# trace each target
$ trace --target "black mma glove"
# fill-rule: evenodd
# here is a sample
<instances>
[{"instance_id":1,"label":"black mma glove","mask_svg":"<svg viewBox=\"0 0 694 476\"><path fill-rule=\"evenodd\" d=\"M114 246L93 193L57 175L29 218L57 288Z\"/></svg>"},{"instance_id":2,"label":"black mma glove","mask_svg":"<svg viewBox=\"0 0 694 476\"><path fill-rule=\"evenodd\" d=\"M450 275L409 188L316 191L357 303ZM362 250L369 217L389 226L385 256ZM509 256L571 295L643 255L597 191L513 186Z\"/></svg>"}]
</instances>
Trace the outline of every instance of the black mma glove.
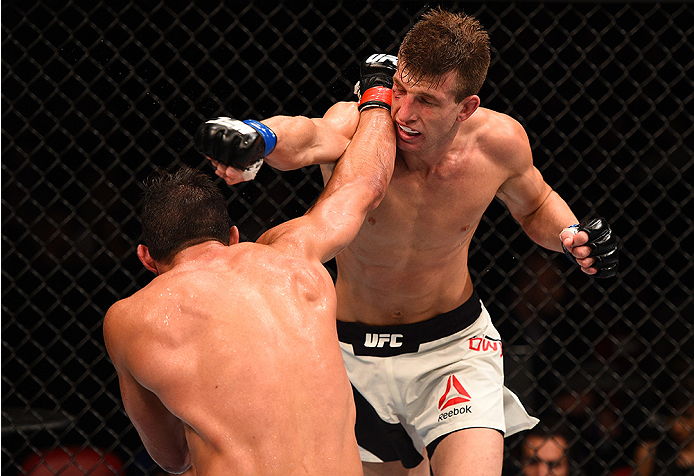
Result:
<instances>
[{"instance_id":1,"label":"black mma glove","mask_svg":"<svg viewBox=\"0 0 694 476\"><path fill-rule=\"evenodd\" d=\"M579 224L567 228L575 234L582 230L588 234L588 241L583 246L589 246L592 250L588 257L594 258L595 262L591 267L597 268L598 272L594 276L600 278L604 278L616 276L618 264L618 244L616 238L613 234L611 229L604 218L596 218L583 221ZM575 257L566 249L562 242L562 247L566 255L573 263L578 264Z\"/></svg>"},{"instance_id":2,"label":"black mma glove","mask_svg":"<svg viewBox=\"0 0 694 476\"><path fill-rule=\"evenodd\" d=\"M364 61L361 66L361 76L359 81L355 86L355 93L359 98L359 112L366 108L377 107L381 107L391 111L393 76L397 68L397 57L385 54L373 54Z\"/></svg>"},{"instance_id":3,"label":"black mma glove","mask_svg":"<svg viewBox=\"0 0 694 476\"><path fill-rule=\"evenodd\" d=\"M260 122L252 120L240 121L227 117L219 117L207 121L198 128L195 135L195 146L204 155L223 164L242 170L244 180L250 180L254 178L263 162L264 157L270 154L276 145L276 136L273 131Z\"/></svg>"}]
</instances>

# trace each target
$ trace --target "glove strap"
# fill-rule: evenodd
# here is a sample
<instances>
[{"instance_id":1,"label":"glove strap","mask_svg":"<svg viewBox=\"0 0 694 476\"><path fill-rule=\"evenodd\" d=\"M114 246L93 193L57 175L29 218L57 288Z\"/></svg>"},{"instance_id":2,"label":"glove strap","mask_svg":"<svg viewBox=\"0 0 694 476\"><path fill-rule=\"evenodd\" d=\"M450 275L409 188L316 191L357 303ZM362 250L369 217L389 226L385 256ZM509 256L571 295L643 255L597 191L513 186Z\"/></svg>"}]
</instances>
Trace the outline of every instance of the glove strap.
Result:
<instances>
[{"instance_id":1,"label":"glove strap","mask_svg":"<svg viewBox=\"0 0 694 476\"><path fill-rule=\"evenodd\" d=\"M358 108L359 111L366 108L375 107L381 107L391 112L392 94L392 89L385 87L373 87L365 91L360 100Z\"/></svg>"},{"instance_id":2,"label":"glove strap","mask_svg":"<svg viewBox=\"0 0 694 476\"><path fill-rule=\"evenodd\" d=\"M264 156L268 156L274 149L276 145L277 139L276 134L268 127L260 122L251 119L247 119L242 122L256 129L263 139L265 144L265 149Z\"/></svg>"}]
</instances>

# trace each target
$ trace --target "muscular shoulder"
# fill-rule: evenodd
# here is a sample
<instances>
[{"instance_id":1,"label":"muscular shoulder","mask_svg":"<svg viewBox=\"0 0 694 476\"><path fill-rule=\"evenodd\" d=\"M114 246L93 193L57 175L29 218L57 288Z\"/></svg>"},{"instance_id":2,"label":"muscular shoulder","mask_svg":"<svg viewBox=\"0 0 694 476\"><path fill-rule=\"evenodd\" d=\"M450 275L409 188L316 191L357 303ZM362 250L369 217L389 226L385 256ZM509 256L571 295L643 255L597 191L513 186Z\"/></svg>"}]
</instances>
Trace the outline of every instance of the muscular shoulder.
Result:
<instances>
[{"instance_id":1,"label":"muscular shoulder","mask_svg":"<svg viewBox=\"0 0 694 476\"><path fill-rule=\"evenodd\" d=\"M105 342L109 355L116 365L126 355L128 346L132 341L132 337L138 334L138 329L136 329L138 309L139 296L137 292L135 295L121 300L113 304L106 313L103 323L103 331Z\"/></svg>"},{"instance_id":2,"label":"muscular shoulder","mask_svg":"<svg viewBox=\"0 0 694 476\"><path fill-rule=\"evenodd\" d=\"M333 286L332 279L323 265L316 259L310 259L306 257L310 252L311 244L301 239L288 235L284 238L278 236L273 238L265 235L255 243L247 243L247 248L241 261L248 268L257 267L262 271L262 280L268 293L279 292L285 299L287 295L284 286L288 285L292 290L308 301L320 300ZM261 239L267 243L260 243ZM258 267L258 263L263 265Z\"/></svg>"},{"instance_id":3,"label":"muscular shoulder","mask_svg":"<svg viewBox=\"0 0 694 476\"><path fill-rule=\"evenodd\" d=\"M523 127L518 121L507 115L484 108L480 108L472 117L476 116L478 136L477 140L479 145L492 160L516 171L520 171L532 165L532 156L527 134Z\"/></svg>"},{"instance_id":4,"label":"muscular shoulder","mask_svg":"<svg viewBox=\"0 0 694 476\"><path fill-rule=\"evenodd\" d=\"M479 108L471 118L474 122L481 140L489 147L504 148L516 146L520 143L527 142L527 135L523 127L518 121L506 114L497 112L486 108Z\"/></svg>"},{"instance_id":5,"label":"muscular shoulder","mask_svg":"<svg viewBox=\"0 0 694 476\"><path fill-rule=\"evenodd\" d=\"M161 313L159 312L162 307L166 307L166 303L176 291L167 273L155 278L155 279L146 286L128 297L118 301L109 308L104 319L103 325L105 338L122 346L127 346L133 343L138 337L145 337L147 333L160 327L156 319Z\"/></svg>"}]
</instances>

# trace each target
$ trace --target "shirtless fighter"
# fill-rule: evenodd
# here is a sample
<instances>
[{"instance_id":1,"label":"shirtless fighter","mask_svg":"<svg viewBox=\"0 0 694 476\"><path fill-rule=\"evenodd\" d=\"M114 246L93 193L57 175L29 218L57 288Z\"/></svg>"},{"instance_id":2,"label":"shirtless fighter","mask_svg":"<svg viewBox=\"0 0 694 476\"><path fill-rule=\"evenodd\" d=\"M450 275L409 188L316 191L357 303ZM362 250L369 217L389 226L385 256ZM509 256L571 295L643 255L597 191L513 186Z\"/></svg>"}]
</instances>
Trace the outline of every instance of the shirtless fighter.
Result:
<instances>
[{"instance_id":1,"label":"shirtless fighter","mask_svg":"<svg viewBox=\"0 0 694 476\"><path fill-rule=\"evenodd\" d=\"M468 248L484 211L495 198L501 199L529 237L548 250L565 251L588 275L611 276L616 272L617 244L605 219L590 219L579 225L572 211L535 168L527 135L521 125L511 117L481 107L478 95L490 62L488 35L475 18L462 14L453 14L439 9L427 13L406 36L396 57L374 54L365 64L368 71L380 67L382 75L393 75L392 117L396 125L397 153L393 177L382 203L368 215L356 239L337 256L338 333L357 408L356 433L366 474L429 474L429 462L435 475L501 475L504 436L533 426L537 420L529 417L516 397L503 386L502 348L499 335L474 289L468 268ZM287 170L320 163L326 180L331 176L332 164L352 138L350 129L341 125L353 121L354 110L348 103L337 103L320 119L278 116L261 121L278 136L277 148L264 159L274 168ZM216 137L208 133L197 142L229 185L244 180L239 170L220 163L225 157L215 149ZM364 92L359 101L372 101L375 94Z\"/></svg>"},{"instance_id":2,"label":"shirtless fighter","mask_svg":"<svg viewBox=\"0 0 694 476\"><path fill-rule=\"evenodd\" d=\"M239 243L238 229L231 226L224 199L218 188L198 170L184 169L152 182L144 198L141 218L143 243L136 248L139 259L156 277L143 289L111 306L104 320L104 334L108 351L119 377L124 406L151 457L167 472L181 473L193 466L198 476L237 475L362 475L362 469L354 433L355 413L353 395L340 352L336 330L336 296L331 276L322 265L355 238L367 212L375 207L383 197L393 169L395 150L394 127L388 110L377 107L358 113L356 104L340 126L355 135L318 200L305 215L268 230L254 243ZM253 150L271 148L272 136L259 136L253 129L239 122L234 160L247 165L246 160L253 160Z\"/></svg>"}]
</instances>

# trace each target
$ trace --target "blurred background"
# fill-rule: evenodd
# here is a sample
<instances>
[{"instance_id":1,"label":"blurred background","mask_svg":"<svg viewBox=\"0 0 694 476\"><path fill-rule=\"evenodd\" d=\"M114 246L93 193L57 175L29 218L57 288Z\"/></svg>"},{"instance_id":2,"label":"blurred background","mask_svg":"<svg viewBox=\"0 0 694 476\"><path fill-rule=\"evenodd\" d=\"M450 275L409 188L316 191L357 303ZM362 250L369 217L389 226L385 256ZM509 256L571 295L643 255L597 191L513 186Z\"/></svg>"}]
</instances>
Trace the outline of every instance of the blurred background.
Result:
<instances>
[{"instance_id":1,"label":"blurred background","mask_svg":"<svg viewBox=\"0 0 694 476\"><path fill-rule=\"evenodd\" d=\"M360 61L373 52L396 53L403 35L432 5L477 16L491 35L492 61L487 81L480 94L483 106L511 115L527 128L536 165L548 182L565 198L579 218L603 216L610 222L622 245L619 277L602 280L587 278L559 254L540 249L529 240L499 202L491 205L476 234L469 259L476 286L503 337L507 383L549 431L561 430L568 435L572 474L628 476L648 454L653 470L637 473L670 475L681 456L694 449L693 183L694 139L694 10L689 3L491 2L346 1L341 2L191 1L2 1L2 474L154 475L161 471L147 456L122 407L116 375L104 349L101 322L110 305L147 284L151 278L134 255L138 237L137 208L144 180L156 167L194 166L213 174L213 169L193 147L192 134L201 122L218 115L257 119L279 114L319 117L336 101L351 100ZM265 229L305 212L323 187L317 167L283 173L264 166L255 181L231 187L218 180L243 240L255 240ZM521 474L520 437L507 439L505 474Z\"/></svg>"}]
</instances>

